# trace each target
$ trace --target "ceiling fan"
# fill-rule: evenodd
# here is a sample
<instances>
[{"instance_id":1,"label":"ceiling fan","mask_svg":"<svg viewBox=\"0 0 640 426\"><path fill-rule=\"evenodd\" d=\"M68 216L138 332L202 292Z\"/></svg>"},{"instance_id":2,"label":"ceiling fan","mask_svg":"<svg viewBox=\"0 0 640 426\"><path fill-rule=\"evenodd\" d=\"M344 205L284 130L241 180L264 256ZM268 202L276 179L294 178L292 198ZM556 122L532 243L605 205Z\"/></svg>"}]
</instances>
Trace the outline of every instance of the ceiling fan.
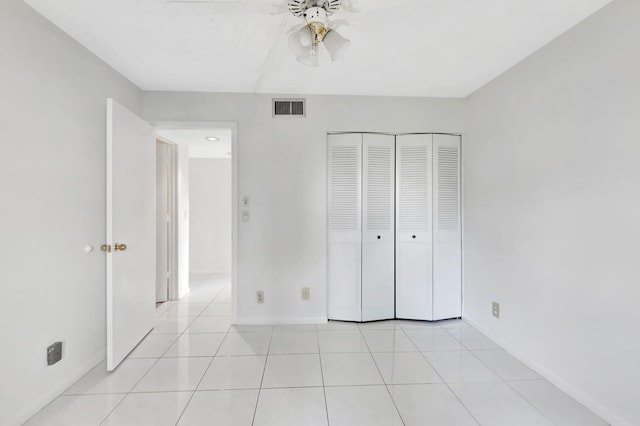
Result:
<instances>
[{"instance_id":1,"label":"ceiling fan","mask_svg":"<svg viewBox=\"0 0 640 426\"><path fill-rule=\"evenodd\" d=\"M340 60L348 49L351 42L336 31L337 26L347 24L344 20L331 21L329 17L339 10L354 11L350 0L282 0L274 4L253 0L169 0L164 4L168 6L183 5L204 5L212 12L218 14L286 14L276 36L273 45L260 70L261 74L274 67L272 53L284 30L287 15L305 20L303 25L298 24L288 30L288 41L289 47L296 57L298 62L311 67L319 67L318 51L320 44L324 45L332 61Z\"/></svg>"}]
</instances>

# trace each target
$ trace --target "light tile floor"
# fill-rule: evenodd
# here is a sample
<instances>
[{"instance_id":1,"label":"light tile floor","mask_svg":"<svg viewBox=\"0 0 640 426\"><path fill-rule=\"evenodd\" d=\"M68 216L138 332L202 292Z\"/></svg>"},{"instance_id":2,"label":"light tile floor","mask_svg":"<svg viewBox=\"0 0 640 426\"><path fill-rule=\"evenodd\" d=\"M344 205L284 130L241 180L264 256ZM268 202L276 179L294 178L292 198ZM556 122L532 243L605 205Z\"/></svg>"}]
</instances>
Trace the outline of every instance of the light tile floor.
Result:
<instances>
[{"instance_id":1,"label":"light tile floor","mask_svg":"<svg viewBox=\"0 0 640 426\"><path fill-rule=\"evenodd\" d=\"M607 425L602 420L461 320L432 323L405 321L387 321L364 324L333 322L315 326L230 326L231 296L228 276L207 275L192 277L192 292L180 301L164 303L157 308L156 327L112 374L108 374L104 364L99 365L29 421L27 425L144 425L294 426L495 425L515 426L538 425Z\"/></svg>"}]
</instances>

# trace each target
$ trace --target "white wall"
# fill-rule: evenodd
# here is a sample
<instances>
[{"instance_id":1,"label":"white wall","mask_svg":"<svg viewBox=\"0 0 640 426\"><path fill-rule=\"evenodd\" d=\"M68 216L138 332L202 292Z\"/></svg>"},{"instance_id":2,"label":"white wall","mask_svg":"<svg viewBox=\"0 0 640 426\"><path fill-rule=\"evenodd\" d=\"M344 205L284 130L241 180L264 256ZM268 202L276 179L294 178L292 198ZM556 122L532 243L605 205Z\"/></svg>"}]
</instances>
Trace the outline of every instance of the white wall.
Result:
<instances>
[{"instance_id":1,"label":"white wall","mask_svg":"<svg viewBox=\"0 0 640 426\"><path fill-rule=\"evenodd\" d=\"M640 3L636 0L617 0L473 95L470 100L470 125L465 140L465 315L491 336L517 354L565 390L615 425L640 425L640 268L638 244L640 237L640 145L638 141L640 123ZM491 318L491 300L501 302L501 319Z\"/></svg>"},{"instance_id":2,"label":"white wall","mask_svg":"<svg viewBox=\"0 0 640 426\"><path fill-rule=\"evenodd\" d=\"M191 158L189 162L190 184L190 273L229 273L231 269L231 159Z\"/></svg>"},{"instance_id":3,"label":"white wall","mask_svg":"<svg viewBox=\"0 0 640 426\"><path fill-rule=\"evenodd\" d=\"M113 97L134 111L139 111L140 97L139 90L19 0L1 0L0 5L0 127L3 136L0 145L0 250L2 305L0 312L0 335L2 340L0 356L0 423L9 425L21 423L105 357L105 259L99 248L105 236L105 165L106 97ZM64 342L63 360L50 368L46 364L46 347L56 341ZM98 249L90 253L84 253L85 244Z\"/></svg>"},{"instance_id":4,"label":"white wall","mask_svg":"<svg viewBox=\"0 0 640 426\"><path fill-rule=\"evenodd\" d=\"M144 96L144 117L151 121L238 121L239 196L250 196L250 223L239 223L238 319L240 323L321 321L326 318L326 131L449 132L463 132L466 102L462 100L399 98L308 96L306 119L272 119L271 96L260 95L148 92ZM300 287L311 287L311 301L303 301L300 297ZM265 303L260 305L255 303L255 290L265 290Z\"/></svg>"}]
</instances>

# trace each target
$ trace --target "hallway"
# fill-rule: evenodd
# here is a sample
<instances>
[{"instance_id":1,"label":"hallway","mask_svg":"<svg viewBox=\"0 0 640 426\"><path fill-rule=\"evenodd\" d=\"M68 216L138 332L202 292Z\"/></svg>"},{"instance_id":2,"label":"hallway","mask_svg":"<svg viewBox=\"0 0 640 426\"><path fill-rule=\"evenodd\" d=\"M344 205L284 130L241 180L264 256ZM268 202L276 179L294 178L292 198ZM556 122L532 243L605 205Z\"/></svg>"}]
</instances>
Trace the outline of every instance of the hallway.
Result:
<instances>
[{"instance_id":1,"label":"hallway","mask_svg":"<svg viewBox=\"0 0 640 426\"><path fill-rule=\"evenodd\" d=\"M167 302L157 308L156 327L113 374L107 374L104 364L99 365L29 421L26 425L143 425L298 426L329 425L333 426L450 425L602 425L606 423L511 356L464 321L457 320L434 323L391 321L362 324L331 322L323 325L275 326L231 326L231 290L228 276L192 276L192 292L179 302Z\"/></svg>"}]
</instances>

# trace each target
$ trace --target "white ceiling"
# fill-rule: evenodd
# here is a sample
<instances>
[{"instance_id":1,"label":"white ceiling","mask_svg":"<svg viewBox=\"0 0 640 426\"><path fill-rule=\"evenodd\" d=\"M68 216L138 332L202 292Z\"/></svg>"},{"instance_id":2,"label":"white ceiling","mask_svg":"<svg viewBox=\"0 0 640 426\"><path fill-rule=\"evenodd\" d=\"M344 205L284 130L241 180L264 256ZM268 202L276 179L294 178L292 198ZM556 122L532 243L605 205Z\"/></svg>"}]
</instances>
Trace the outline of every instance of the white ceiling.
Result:
<instances>
[{"instance_id":1,"label":"white ceiling","mask_svg":"<svg viewBox=\"0 0 640 426\"><path fill-rule=\"evenodd\" d=\"M232 133L230 129L162 129L156 131L158 136L163 139L174 143L188 145L189 158L225 158L227 159L231 157L231 137ZM207 137L217 137L220 141L209 141L205 139Z\"/></svg>"},{"instance_id":2,"label":"white ceiling","mask_svg":"<svg viewBox=\"0 0 640 426\"><path fill-rule=\"evenodd\" d=\"M278 8L271 5L287 0L227 0L231 3L253 2L263 4L256 13L219 13L219 7L203 4L168 5L165 0L24 0L30 5L141 88L150 90L406 96L465 97L612 0L351 0L357 12L338 11L332 18L349 20L350 26L340 27L338 31L353 42L343 62L331 62L322 48L320 68L310 68L298 63L288 49L286 31L302 21L286 13L276 14ZM278 64L261 76L258 70L268 56L268 64Z\"/></svg>"}]
</instances>

